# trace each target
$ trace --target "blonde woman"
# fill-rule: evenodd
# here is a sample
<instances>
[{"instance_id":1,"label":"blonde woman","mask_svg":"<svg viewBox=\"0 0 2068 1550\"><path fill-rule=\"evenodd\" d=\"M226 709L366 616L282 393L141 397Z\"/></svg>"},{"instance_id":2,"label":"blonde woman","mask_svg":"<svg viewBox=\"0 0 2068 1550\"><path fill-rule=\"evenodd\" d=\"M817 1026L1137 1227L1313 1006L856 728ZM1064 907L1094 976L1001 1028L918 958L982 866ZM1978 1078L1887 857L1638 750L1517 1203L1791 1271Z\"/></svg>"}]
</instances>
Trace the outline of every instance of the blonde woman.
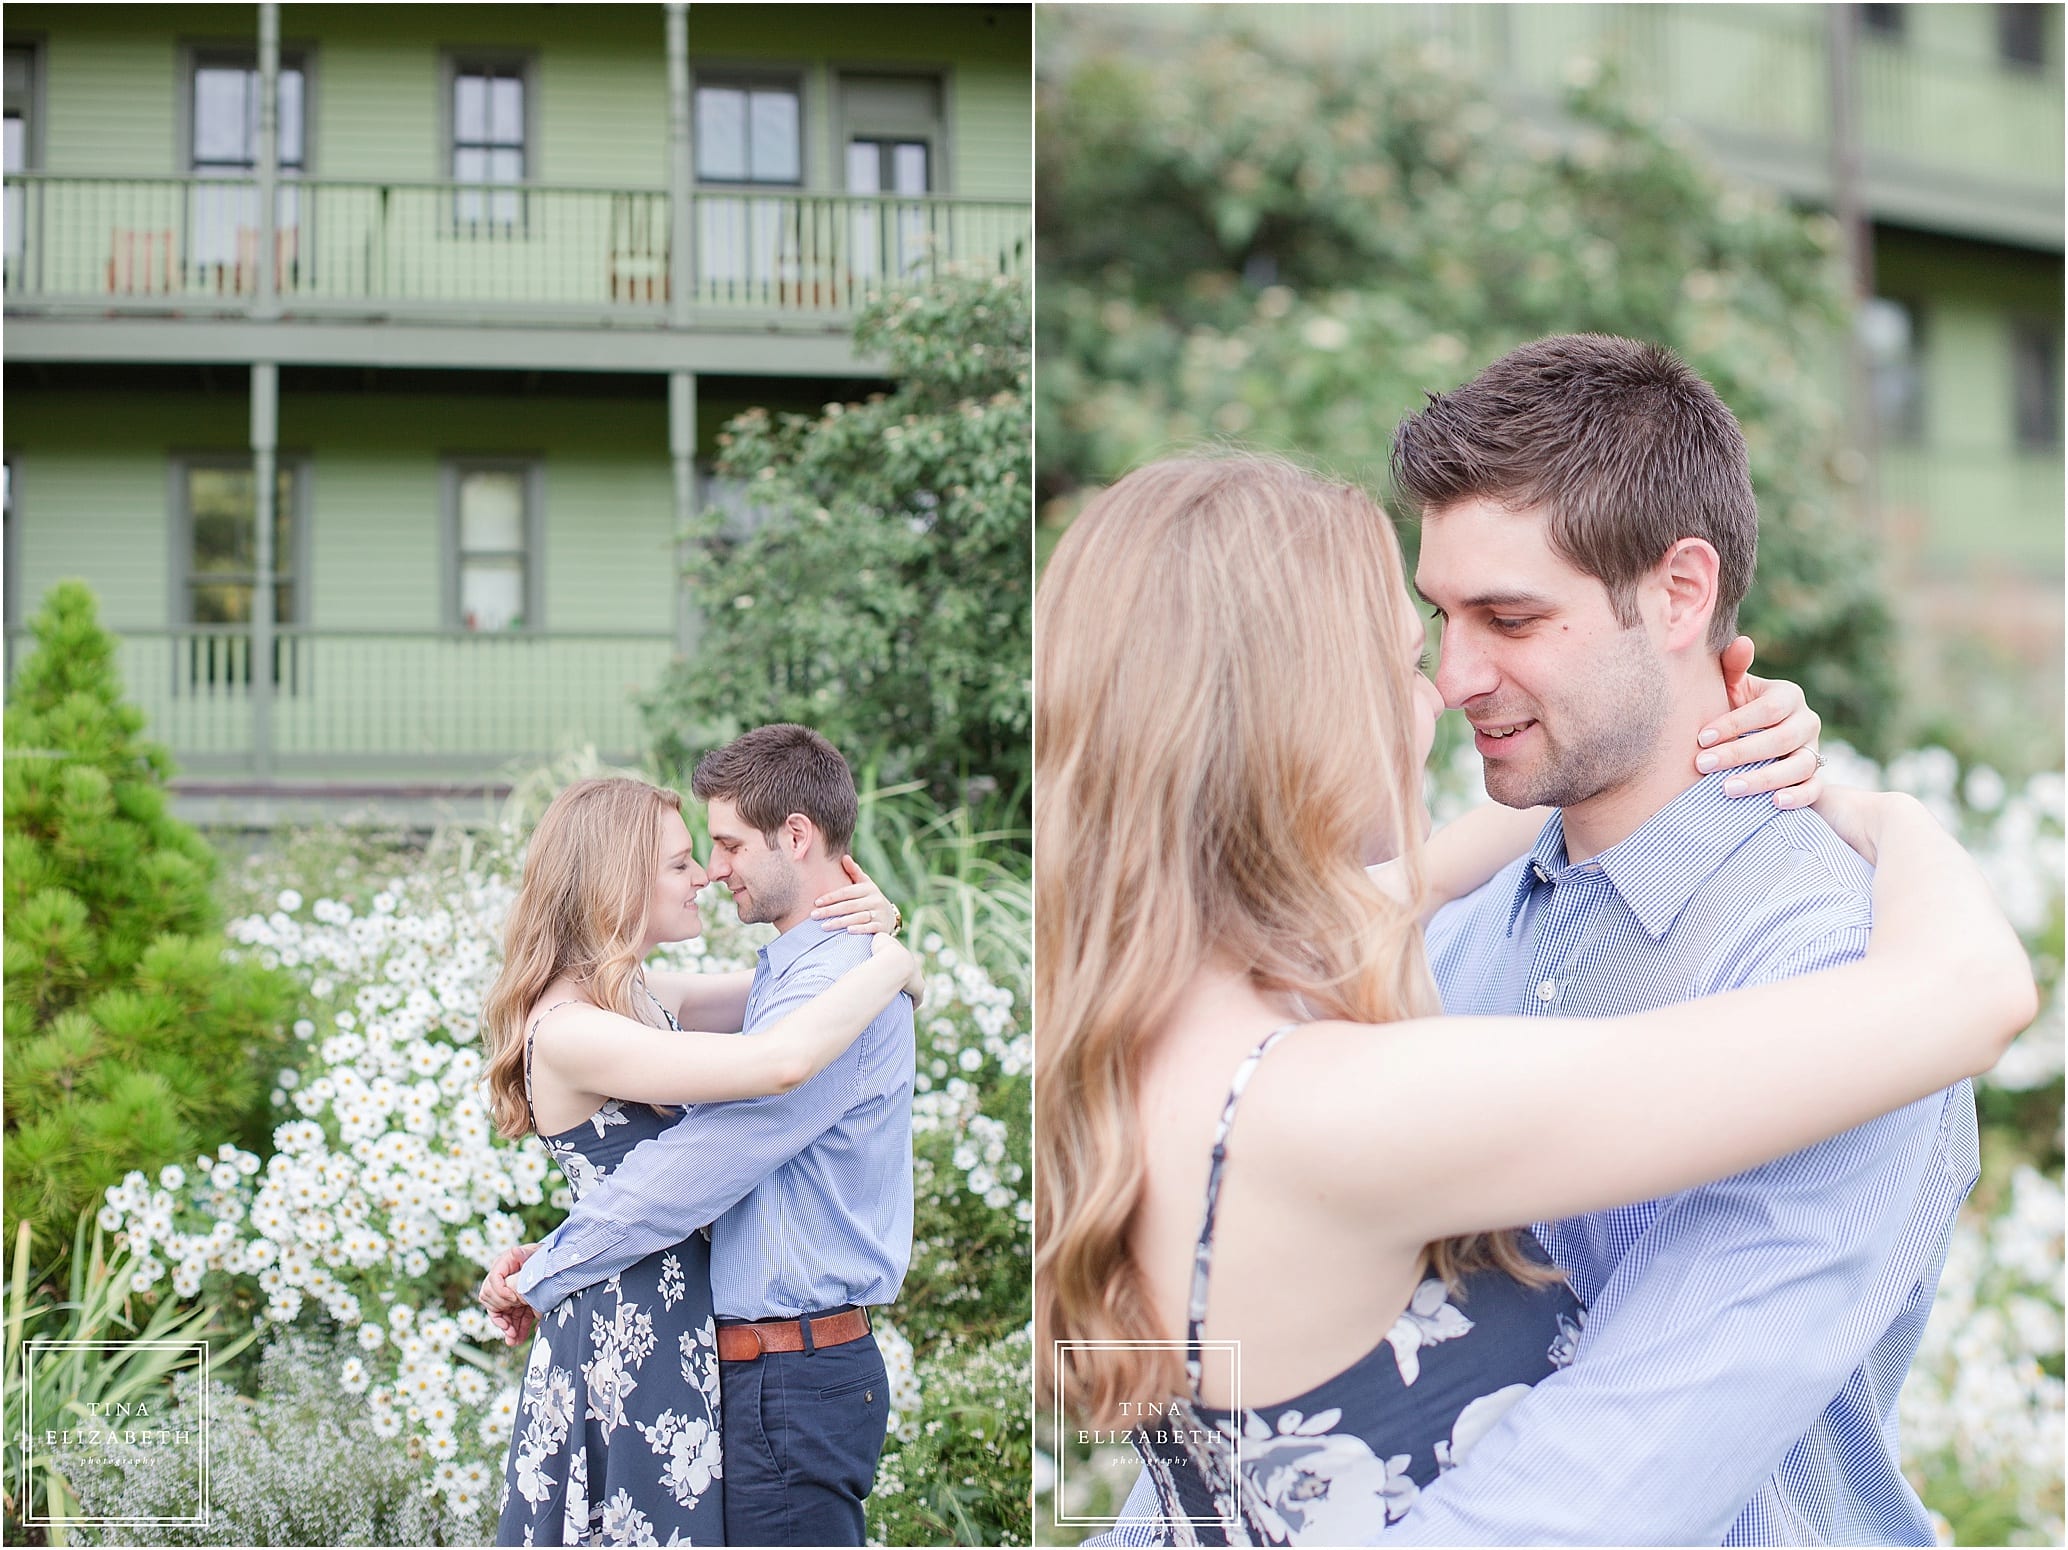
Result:
<instances>
[{"instance_id":1,"label":"blonde woman","mask_svg":"<svg viewBox=\"0 0 2068 1550\"><path fill-rule=\"evenodd\" d=\"M1421 935L1436 893L1471 888L1526 848L1544 816L1491 815L1425 853L1421 776L1443 700L1417 666L1426 645L1389 521L1365 495L1270 460L1235 457L1165 461L1133 472L1090 502L1058 545L1037 597L1037 1350L1065 1341L1060 1390L1082 1425L1134 1429L1165 1533L1179 1542L1365 1542L1449 1471L1592 1334L1577 1297L1518 1224L1573 1216L1718 1180L1920 1099L1989 1066L2035 1009L2030 967L1972 863L1908 798L1827 792L1817 810L1875 865L1873 945L1858 965L1654 1012L1547 1023L1523 1016L1443 1019ZM1704 635L1718 599L1669 575L1638 583L1632 624L1613 649L1660 655L1662 672L1709 686L1677 759L1688 807L1725 800L1694 767L1697 725L1739 731ZM1487 547L1493 607L1543 593L1544 653L1566 652L1616 613L1606 586L1552 554L1512 563ZM1796 884L1832 858L1792 829L1817 820L1755 799L1732 819L1756 834L1787 825ZM1574 832L1560 886L1584 891L1615 871L1613 846L1589 869ZM1446 652L1479 652L1468 611L1486 600L1447 596ZM1546 680L1529 725L1555 749L1573 726ZM1518 657L1466 712L1521 691ZM1531 912L1543 904L1526 867L1502 872ZM1700 1381L1679 1390L1700 1412Z\"/></svg>"},{"instance_id":2,"label":"blonde woman","mask_svg":"<svg viewBox=\"0 0 2068 1550\"><path fill-rule=\"evenodd\" d=\"M755 1038L720 1036L740 1030L751 974L650 973L643 962L657 946L700 934L697 894L706 884L675 794L633 779L585 779L559 794L530 839L521 886L506 925L504 966L483 1007L489 1095L503 1136L538 1133L577 1197L676 1117L671 1107L786 1093L825 1068L900 993L919 994L917 962L890 934L893 910L865 876L819 900L822 925L874 932L871 956L810 1002ZM535 1332L509 1456L498 1544L724 1542L718 1370L707 1237L699 1233L566 1300Z\"/></svg>"}]
</instances>

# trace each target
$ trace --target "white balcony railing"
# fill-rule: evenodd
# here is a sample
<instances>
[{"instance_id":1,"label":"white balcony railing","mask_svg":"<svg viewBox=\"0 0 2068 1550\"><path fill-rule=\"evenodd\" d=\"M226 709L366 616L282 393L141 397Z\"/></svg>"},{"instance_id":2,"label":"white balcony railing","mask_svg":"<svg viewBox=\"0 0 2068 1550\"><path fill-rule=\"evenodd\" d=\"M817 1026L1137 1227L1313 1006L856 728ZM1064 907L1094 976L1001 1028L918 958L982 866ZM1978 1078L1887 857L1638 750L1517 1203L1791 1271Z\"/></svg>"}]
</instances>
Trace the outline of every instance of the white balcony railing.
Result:
<instances>
[{"instance_id":1,"label":"white balcony railing","mask_svg":"<svg viewBox=\"0 0 2068 1550\"><path fill-rule=\"evenodd\" d=\"M617 320L664 322L676 283L686 284L693 309L837 315L852 310L872 288L953 262L1018 272L1028 265L1032 215L1028 203L958 197L702 191L693 196L689 261L675 262L669 194L639 189L293 179L281 184L275 231L276 289L285 311L415 309L496 312L578 311ZM257 188L248 179L88 177L18 174L6 178L5 289L10 307L85 303L111 311L246 311L256 298L261 237Z\"/></svg>"},{"instance_id":2,"label":"white balcony railing","mask_svg":"<svg viewBox=\"0 0 2068 1550\"><path fill-rule=\"evenodd\" d=\"M489 768L507 759L546 756L569 744L591 744L607 756L626 757L647 746L634 696L656 687L674 651L673 636L646 634L559 634L355 631L279 627L273 642L267 761L280 767L321 770L362 765ZM179 764L220 770L257 767L259 754L252 640L241 626L120 632L117 661L125 697L146 714L145 736L168 745ZM33 642L10 639L10 665L20 661Z\"/></svg>"}]
</instances>

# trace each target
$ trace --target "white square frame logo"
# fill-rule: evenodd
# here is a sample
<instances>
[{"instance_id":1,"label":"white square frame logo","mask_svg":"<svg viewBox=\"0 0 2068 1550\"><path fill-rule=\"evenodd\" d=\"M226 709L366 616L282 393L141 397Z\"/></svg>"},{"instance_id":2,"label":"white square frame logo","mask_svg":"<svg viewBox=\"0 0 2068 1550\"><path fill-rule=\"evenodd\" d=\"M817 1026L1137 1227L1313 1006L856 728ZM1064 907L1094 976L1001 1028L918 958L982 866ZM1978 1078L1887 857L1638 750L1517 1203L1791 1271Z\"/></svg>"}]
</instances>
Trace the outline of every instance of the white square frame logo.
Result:
<instances>
[{"instance_id":1,"label":"white square frame logo","mask_svg":"<svg viewBox=\"0 0 2068 1550\"><path fill-rule=\"evenodd\" d=\"M1056 1478L1051 1497L1053 1527L1113 1527L1119 1520L1117 1515L1065 1514L1061 1509L1066 1497L1066 1474L1069 1457L1062 1399L1064 1363L1069 1356L1101 1351L1171 1351L1183 1358L1189 1349L1185 1341L1157 1340L1058 1340L1052 1343L1052 1371L1054 1379L1051 1412L1051 1457L1055 1460ZM1236 1340L1203 1340L1197 1344L1204 1370L1210 1354L1224 1354L1228 1362L1230 1403L1227 1408L1239 1416L1241 1411L1240 1342ZM1242 1467L1242 1428L1238 1423L1233 1443L1232 1474L1239 1481ZM1182 1521L1199 1526L1219 1526L1220 1518L1186 1516Z\"/></svg>"},{"instance_id":2,"label":"white square frame logo","mask_svg":"<svg viewBox=\"0 0 2068 1550\"><path fill-rule=\"evenodd\" d=\"M43 1352L70 1350L163 1350L199 1353L199 1425L196 1435L197 1513L189 1517L135 1517L55 1516L44 1513L25 1513L23 1525L48 1527L100 1525L205 1526L209 1520L209 1431L211 1347L209 1341L161 1340L110 1341L30 1338L23 1343L21 1375L24 1401L24 1432L19 1441L25 1477L33 1466L37 1432L34 1386L31 1380L32 1357Z\"/></svg>"}]
</instances>

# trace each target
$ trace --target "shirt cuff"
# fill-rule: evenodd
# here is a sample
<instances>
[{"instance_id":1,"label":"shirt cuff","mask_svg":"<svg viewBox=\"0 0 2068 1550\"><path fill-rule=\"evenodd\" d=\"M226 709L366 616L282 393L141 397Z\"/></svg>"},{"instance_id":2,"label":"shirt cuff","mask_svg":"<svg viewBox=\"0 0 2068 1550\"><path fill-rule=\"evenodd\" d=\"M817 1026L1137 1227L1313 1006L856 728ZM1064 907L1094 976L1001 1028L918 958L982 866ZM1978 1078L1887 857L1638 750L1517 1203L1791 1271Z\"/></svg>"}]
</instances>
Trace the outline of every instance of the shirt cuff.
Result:
<instances>
[{"instance_id":1,"label":"shirt cuff","mask_svg":"<svg viewBox=\"0 0 2068 1550\"><path fill-rule=\"evenodd\" d=\"M540 1248L508 1283L538 1314L547 1313L574 1292L605 1277L580 1275L580 1268L617 1244L629 1232L625 1224L607 1221L588 1224L585 1228L571 1231L566 1221L544 1240Z\"/></svg>"}]
</instances>

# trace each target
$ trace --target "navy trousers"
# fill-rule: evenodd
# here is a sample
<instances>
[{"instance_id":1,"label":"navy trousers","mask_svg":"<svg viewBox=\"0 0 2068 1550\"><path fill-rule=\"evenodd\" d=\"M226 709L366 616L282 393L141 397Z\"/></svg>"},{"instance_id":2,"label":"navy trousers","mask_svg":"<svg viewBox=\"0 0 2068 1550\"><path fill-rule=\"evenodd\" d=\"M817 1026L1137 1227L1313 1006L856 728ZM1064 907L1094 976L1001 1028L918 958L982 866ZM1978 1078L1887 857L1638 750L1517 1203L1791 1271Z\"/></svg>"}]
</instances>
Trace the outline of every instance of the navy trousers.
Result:
<instances>
[{"instance_id":1,"label":"navy trousers","mask_svg":"<svg viewBox=\"0 0 2068 1550\"><path fill-rule=\"evenodd\" d=\"M723 1466L726 1538L734 1546L862 1546L865 1535L864 1507L886 1435L889 1405L885 1365L872 1334L858 1340L809 1352L764 1354L752 1361L721 1363Z\"/></svg>"}]
</instances>

